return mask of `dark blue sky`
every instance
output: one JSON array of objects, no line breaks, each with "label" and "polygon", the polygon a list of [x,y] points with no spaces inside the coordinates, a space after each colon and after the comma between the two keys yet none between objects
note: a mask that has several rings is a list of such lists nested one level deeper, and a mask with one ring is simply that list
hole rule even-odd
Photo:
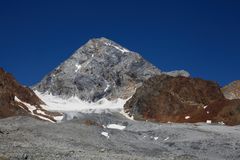
[{"label": "dark blue sky", "polygon": [[190,72],[193,77],[201,77],[205,79],[216,81],[223,85],[240,78],[240,1],[236,0],[198,0],[121,0],[117,1],[111,0],[48,0],[0,0],[0,56],[1,54],[0,66],[15,76],[22,84],[31,85],[42,79],[44,75],[49,72],[72,54],[72,52],[78,48],[91,38],[98,37],[105,37],[115,41],[129,49],[140,53],[145,58],[161,69],[167,71],[179,69],[184,69]]}]

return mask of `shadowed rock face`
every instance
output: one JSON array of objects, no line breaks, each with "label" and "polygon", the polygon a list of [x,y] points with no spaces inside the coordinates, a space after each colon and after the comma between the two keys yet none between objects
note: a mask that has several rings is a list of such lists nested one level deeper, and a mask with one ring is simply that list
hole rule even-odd
[{"label": "shadowed rock face", "polygon": [[[143,86],[140,87],[129,101],[125,104],[124,109],[128,114],[138,120],[149,120],[161,122],[188,122],[192,123],[199,122],[205,122],[210,119],[213,122],[223,122],[232,125],[237,124],[234,120],[236,118],[240,115],[238,111],[239,101],[230,101],[225,99],[219,87],[216,83],[195,78],[179,77],[172,77],[165,75],[159,75],[151,78],[143,83]],[[233,112],[233,114],[229,114],[226,112]],[[238,123],[240,122],[238,119],[237,123]]]},{"label": "shadowed rock face", "polygon": [[231,100],[232,99],[240,99],[240,80],[236,81],[235,81],[226,86],[222,88],[222,91],[224,95],[226,98]]},{"label": "shadowed rock face", "polygon": [[[137,53],[130,51],[116,43],[105,38],[100,38],[96,39],[92,39],[80,48],[68,59],[48,75],[39,83],[33,88],[41,92],[47,92],[59,97],[66,98],[76,96],[83,100],[92,102],[104,98],[111,100],[119,98],[126,99],[132,96],[137,88],[147,79],[155,75],[161,74],[161,71],[145,60]],[[183,75],[188,76],[189,74],[184,71],[169,73],[176,76],[179,75]]]},{"label": "shadowed rock face", "polygon": [[[12,75],[6,72],[1,68],[0,69],[0,118],[4,118],[12,116],[26,115],[31,116],[38,118],[38,117],[33,115],[26,104],[33,105],[36,109],[32,111],[37,115],[43,116],[44,117],[53,121],[55,121],[51,116],[50,112],[44,111],[40,105],[44,105],[44,104],[35,94],[30,88],[24,87],[19,84],[14,78]],[[38,110],[40,110],[45,112],[46,114],[49,113],[49,115],[43,115],[35,112]],[[58,114],[56,113],[52,113],[52,115]]]}]

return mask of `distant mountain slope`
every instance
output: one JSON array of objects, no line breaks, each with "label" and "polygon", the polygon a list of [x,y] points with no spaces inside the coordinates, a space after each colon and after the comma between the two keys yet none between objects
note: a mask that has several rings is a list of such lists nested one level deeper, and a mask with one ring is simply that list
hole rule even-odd
[{"label": "distant mountain slope", "polygon": [[240,80],[236,80],[238,81],[235,81],[229,84],[222,88],[222,92],[223,92],[225,97],[228,99],[240,99]]},{"label": "distant mountain slope", "polygon": [[[64,99],[67,99],[71,97],[77,97],[83,101],[94,102],[106,98],[107,100],[126,99],[132,96],[137,88],[147,79],[155,75],[161,74],[160,70],[145,60],[137,53],[130,51],[127,49],[112,41],[105,38],[90,39],[87,43],[80,48],[68,59],[46,76],[45,76],[43,80],[35,86],[33,88],[41,93],[45,93],[60,97]],[[189,74],[184,71],[170,73],[176,75],[180,74],[188,76]]]},{"label": "distant mountain slope", "polygon": [[60,116],[60,114],[56,113],[52,113],[45,110],[41,107],[44,103],[43,101],[39,99],[33,91],[29,88],[21,86],[14,78],[12,75],[6,72],[1,68],[0,69],[0,118],[4,118],[14,116],[24,115],[29,116],[35,117],[35,118],[49,121],[54,122],[55,122],[54,116]]}]

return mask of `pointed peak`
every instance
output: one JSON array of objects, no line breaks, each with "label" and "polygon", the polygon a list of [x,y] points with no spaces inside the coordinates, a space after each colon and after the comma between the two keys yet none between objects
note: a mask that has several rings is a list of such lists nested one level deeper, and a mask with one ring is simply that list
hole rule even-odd
[{"label": "pointed peak", "polygon": [[95,41],[103,41],[101,42],[108,41],[113,41],[105,37],[100,37],[98,38],[93,38],[89,40],[92,41],[90,40]]},{"label": "pointed peak", "polygon": [[123,52],[130,52],[130,51],[119,44],[109,39],[104,37],[99,37],[101,38],[95,38],[91,39],[87,42],[85,46],[93,46],[97,47],[102,46],[109,46],[121,51],[121,52],[125,53]]},{"label": "pointed peak", "polygon": [[88,41],[88,43],[104,43],[111,44],[120,45],[115,42],[109,39],[104,37],[99,37],[101,38],[93,38]]}]

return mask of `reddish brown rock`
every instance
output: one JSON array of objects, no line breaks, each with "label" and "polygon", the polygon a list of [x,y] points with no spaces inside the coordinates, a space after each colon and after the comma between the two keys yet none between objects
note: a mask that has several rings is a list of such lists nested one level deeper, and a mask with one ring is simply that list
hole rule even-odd
[{"label": "reddish brown rock", "polygon": [[160,122],[175,122],[179,123],[186,122],[190,123],[201,122],[205,122],[209,120],[213,122],[223,122],[230,125],[234,125],[240,122],[237,118],[240,114],[238,111],[239,101],[230,101],[225,99],[218,84],[214,83],[216,82],[202,80],[197,78],[177,77],[173,77],[165,75],[161,75],[159,76],[155,76],[144,82],[142,87],[138,88],[136,92],[130,100],[125,104],[124,109],[129,115],[134,117],[134,119],[139,120],[148,120]]},{"label": "reddish brown rock", "polygon": [[226,98],[231,100],[232,99],[240,99],[240,80],[236,80],[238,81],[235,81],[222,88],[222,91],[224,95]]},{"label": "reddish brown rock", "polygon": [[222,99],[224,100],[217,101],[211,104],[207,107],[207,110],[209,110],[209,118],[212,118],[212,121],[216,123],[217,122],[223,122],[228,125],[239,125],[240,123],[240,99],[230,100],[226,99]]},{"label": "reddish brown rock", "polygon": [[[45,111],[45,110],[40,106],[45,104],[35,95],[35,94],[30,88],[26,87],[24,87],[17,82],[12,75],[6,72],[1,68],[0,69],[0,118],[4,118],[12,116],[32,116],[39,119],[43,119],[51,121],[55,121],[53,117],[59,115],[59,113],[53,113]],[[28,107],[32,105],[34,109],[35,108],[32,113],[30,108]]]}]

